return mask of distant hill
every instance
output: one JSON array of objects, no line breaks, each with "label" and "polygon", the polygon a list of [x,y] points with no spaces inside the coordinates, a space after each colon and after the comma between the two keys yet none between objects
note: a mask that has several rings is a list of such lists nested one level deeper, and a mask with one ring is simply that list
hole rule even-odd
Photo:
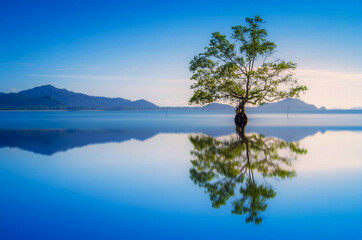
[{"label": "distant hill", "polygon": [[[159,107],[152,103],[142,99],[141,100],[133,101],[121,98],[110,98],[104,97],[90,96],[85,94],[72,92],[65,89],[60,89],[55,87],[51,85],[42,85],[44,86],[37,87],[27,90],[22,91],[16,94],[18,100],[13,99],[13,101],[30,101],[35,101],[37,99],[36,101],[40,101],[39,99],[43,99],[43,102],[46,98],[49,102],[49,106],[53,106],[56,102],[59,106],[59,104],[69,110],[123,110],[146,109],[156,109]],[[18,103],[9,105],[7,98],[13,98],[15,97],[8,94],[0,95],[1,96],[9,96],[4,99],[0,101],[0,105],[7,106],[9,107],[6,109],[12,109],[13,106],[18,106],[13,109],[21,109],[21,106],[28,106],[29,103],[22,102],[22,104]],[[46,106],[46,102],[41,103]],[[21,100],[20,98],[24,98]]]},{"label": "distant hill", "polygon": [[235,110],[235,107],[232,106],[227,104],[212,103],[203,108],[205,110]]},{"label": "distant hill", "polygon": [[359,107],[355,107],[349,108],[352,110],[361,110],[362,108],[360,105]]},{"label": "distant hill", "polygon": [[[308,104],[301,100],[297,99],[288,98],[278,102],[272,103],[267,103],[263,105],[256,107],[249,107],[245,110],[254,112],[261,112],[265,110],[267,111],[280,110],[287,110],[289,107],[289,110],[322,110],[326,110],[326,107],[322,107],[319,109],[314,105],[312,104]],[[208,110],[221,110],[234,111],[236,107],[226,104],[213,103],[201,109]]]},{"label": "distant hill", "polygon": [[260,110],[288,110],[286,109],[295,110],[319,110],[316,106],[312,104],[308,104],[303,101],[298,99],[288,98],[286,99],[285,99],[275,103],[267,103],[261,106],[259,106],[255,108],[250,108],[250,109],[262,111]]},{"label": "distant hill", "polygon": [[14,93],[11,93],[7,94],[1,94],[0,97],[0,110],[62,110],[66,109],[66,106],[62,103],[48,96],[41,97],[31,98],[26,97],[19,94]]},{"label": "distant hill", "polygon": [[[267,103],[261,106],[255,107],[249,107],[248,106],[247,111],[260,111],[269,110],[267,111],[274,110],[287,110],[288,108],[291,110],[327,110],[323,107],[319,109],[314,105],[312,104],[308,104],[301,100],[297,99],[288,98],[278,102],[272,103]],[[207,110],[223,110],[234,111],[236,107],[226,104],[212,103],[202,109]]]},{"label": "distant hill", "polygon": [[176,111],[205,111],[203,110],[210,111],[234,111],[235,109],[236,108],[232,106],[227,104],[213,103],[210,104],[206,106],[199,106],[177,107],[161,107],[158,109],[167,111],[169,110]]},{"label": "distant hill", "polygon": [[[270,112],[281,111],[279,110],[286,111],[287,109],[292,110],[314,110],[325,111],[327,110],[324,106],[319,109],[313,104],[308,104],[301,100],[297,99],[288,98],[274,103],[268,103],[261,106],[255,107],[247,107],[246,109],[247,113]],[[212,103],[204,107],[163,107],[159,109],[172,110],[182,111],[180,110],[189,111],[211,110],[214,111],[226,111],[231,113],[235,113],[235,106],[224,104],[216,103]]]}]

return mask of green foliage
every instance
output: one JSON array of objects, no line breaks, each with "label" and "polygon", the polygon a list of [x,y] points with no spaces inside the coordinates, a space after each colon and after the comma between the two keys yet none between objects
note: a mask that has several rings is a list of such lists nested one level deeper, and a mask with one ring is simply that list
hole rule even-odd
[{"label": "green foliage", "polygon": [[193,74],[191,78],[194,82],[191,87],[195,92],[188,103],[202,104],[206,104],[218,101],[222,101],[235,102],[239,109],[246,104],[257,105],[261,105],[267,102],[271,102],[290,97],[298,97],[301,92],[307,90],[306,86],[298,85],[297,80],[293,78],[293,73],[296,68],[296,64],[292,62],[282,61],[266,62],[276,48],[276,44],[267,40],[268,32],[262,27],[263,21],[259,15],[253,18],[246,18],[246,26],[232,26],[231,42],[226,37],[218,32],[213,33],[208,47],[205,48],[205,52],[194,57],[190,64],[190,70]]},{"label": "green foliage", "polygon": [[293,161],[300,155],[306,154],[306,149],[301,148],[298,143],[292,142],[286,142],[280,139],[271,137],[266,138],[262,135],[256,134],[250,134],[246,135],[239,131],[239,136],[231,136],[222,139],[218,139],[205,135],[190,136],[189,139],[194,148],[191,154],[193,158],[191,161],[190,178],[199,186],[205,189],[209,196],[213,207],[218,208],[223,205],[225,205],[230,198],[234,198],[232,205],[233,206],[232,213],[239,215],[247,214],[246,222],[253,222],[257,224],[261,223],[262,219],[258,213],[267,209],[267,200],[276,196],[276,192],[265,181],[259,185],[253,173],[258,174],[263,178],[277,178],[279,179],[292,178],[296,176],[295,171],[290,169]]}]

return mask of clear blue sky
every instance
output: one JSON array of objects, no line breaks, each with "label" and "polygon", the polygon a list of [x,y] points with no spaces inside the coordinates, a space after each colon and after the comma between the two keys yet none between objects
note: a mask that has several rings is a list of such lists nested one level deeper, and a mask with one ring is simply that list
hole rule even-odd
[{"label": "clear blue sky", "polygon": [[52,84],[58,87],[90,94],[133,99],[144,98],[162,106],[169,105],[185,105],[192,92],[187,88],[190,84],[188,66],[189,61],[207,45],[212,32],[217,31],[228,34],[232,25],[244,24],[244,18],[260,14],[265,20],[270,39],[277,43],[278,49],[275,57],[297,62],[299,70],[297,74],[301,81],[309,86],[310,90],[303,99],[318,106],[341,107],[362,105],[361,93],[362,89],[362,1],[209,1],[52,1],[2,1],[0,3],[0,92],[17,91],[45,84]]}]

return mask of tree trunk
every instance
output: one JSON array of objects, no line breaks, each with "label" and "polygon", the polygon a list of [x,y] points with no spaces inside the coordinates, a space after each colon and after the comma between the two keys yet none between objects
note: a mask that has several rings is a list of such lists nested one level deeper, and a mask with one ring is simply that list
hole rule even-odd
[{"label": "tree trunk", "polygon": [[234,120],[235,124],[241,126],[246,126],[246,125],[248,121],[247,114],[246,116],[245,109],[245,103],[240,103],[236,111],[236,114]]},{"label": "tree trunk", "polygon": [[245,130],[246,128],[247,122],[245,122],[241,124],[236,124],[236,132],[239,138],[242,143],[247,143],[245,134]]}]

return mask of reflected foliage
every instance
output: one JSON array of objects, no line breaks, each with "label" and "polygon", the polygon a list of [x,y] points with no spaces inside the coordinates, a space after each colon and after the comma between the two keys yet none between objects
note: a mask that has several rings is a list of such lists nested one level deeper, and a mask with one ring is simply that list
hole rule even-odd
[{"label": "reflected foliage", "polygon": [[246,222],[253,222],[259,225],[262,221],[260,213],[267,209],[267,200],[275,197],[276,193],[270,184],[266,183],[268,178],[276,178],[281,179],[292,178],[296,176],[296,172],[292,168],[292,163],[296,160],[299,155],[306,154],[306,149],[301,148],[297,142],[287,142],[274,137],[266,137],[257,133],[244,134],[243,128],[237,128],[237,135],[232,135],[220,138],[216,138],[206,135],[192,135],[188,138],[193,145],[191,164],[190,176],[194,183],[205,189],[209,196],[213,207],[217,208],[226,204],[228,200],[232,198],[232,213],[239,215],[246,215]]}]

